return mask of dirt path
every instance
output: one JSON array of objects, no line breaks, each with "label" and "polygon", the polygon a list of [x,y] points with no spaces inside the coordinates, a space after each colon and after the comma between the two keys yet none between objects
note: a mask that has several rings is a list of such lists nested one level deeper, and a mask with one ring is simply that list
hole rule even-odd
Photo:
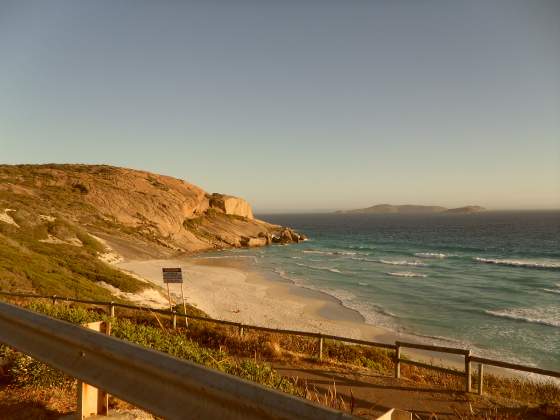
[{"label": "dirt path", "polygon": [[327,392],[335,384],[337,394],[342,396],[345,402],[349,407],[353,395],[354,405],[354,414],[368,418],[375,418],[392,408],[396,408],[412,412],[418,416],[412,418],[456,419],[460,418],[457,414],[463,416],[476,414],[480,416],[482,412],[496,408],[509,409],[499,406],[487,398],[472,394],[465,394],[464,392],[440,389],[418,385],[412,381],[404,379],[398,379],[363,370],[350,372],[347,370],[343,371],[339,368],[328,366],[311,365],[296,367],[290,366],[280,363],[272,363],[281,375],[292,377],[296,377],[301,381],[306,382],[310,390],[316,389],[322,393]]}]

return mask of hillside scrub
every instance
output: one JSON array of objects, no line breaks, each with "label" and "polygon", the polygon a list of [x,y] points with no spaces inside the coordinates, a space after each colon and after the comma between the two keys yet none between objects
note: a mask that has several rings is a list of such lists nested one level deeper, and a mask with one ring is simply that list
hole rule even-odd
[{"label": "hillside scrub", "polygon": [[[357,369],[376,372],[386,376],[392,376],[394,368],[393,351],[358,345],[349,345],[329,340],[324,341],[322,362],[317,359],[318,346],[317,339],[300,336],[252,331],[248,329],[242,337],[236,328],[212,324],[202,321],[190,320],[188,329],[166,329],[164,325],[169,325],[170,320],[163,317],[136,311],[119,309],[118,321],[112,320],[114,336],[212,367],[215,360],[229,360],[226,364],[218,363],[228,372],[262,383],[264,372],[256,361],[282,361],[292,365],[307,363],[327,365],[353,371]],[[560,406],[560,386],[550,381],[535,381],[520,377],[502,377],[486,373],[484,387],[486,395],[501,400],[511,400],[535,406],[546,404],[556,407]],[[464,380],[457,376],[419,367],[402,364],[401,369],[403,380],[440,389],[463,390]],[[85,310],[79,305],[68,306],[34,302],[28,308],[76,323],[89,322],[94,320],[107,319],[104,313]],[[230,359],[249,361],[257,365],[229,364]],[[200,311],[195,308],[188,308],[188,313],[200,316]],[[478,378],[475,372],[473,376],[473,389],[477,385]],[[269,380],[274,384],[277,379],[272,375]],[[296,396],[303,391],[293,389]]]},{"label": "hillside scrub", "polygon": [[[187,337],[180,331],[169,331],[150,325],[139,324],[127,319],[113,319],[100,312],[62,304],[55,305],[38,301],[34,301],[25,306],[29,309],[58,319],[77,324],[104,320],[111,323],[111,335],[130,342],[214,369],[246,379],[253,381],[265,386],[295,395],[302,395],[302,391],[295,385],[294,381],[283,379],[267,364],[248,359],[240,359],[232,357],[228,352],[204,347]],[[7,373],[12,383],[22,386],[45,387],[71,387],[75,384],[75,380],[41,362],[37,361],[6,346],[0,346],[0,357],[7,362]]]},{"label": "hillside scrub", "polygon": [[[4,223],[0,223],[0,288],[5,291],[34,292],[41,294],[54,294],[86,299],[103,300],[115,300],[110,292],[97,284],[102,281],[120,289],[124,292],[137,293],[146,288],[147,284],[107,265],[96,257],[104,251],[104,247],[83,229],[63,219],[53,216],[54,221],[42,220],[27,210],[14,207],[16,212],[11,213],[18,224],[20,228]],[[72,245],[71,243],[57,243],[41,242],[49,239],[49,237],[54,237],[61,241],[72,240],[81,246]]]},{"label": "hillside scrub", "polygon": [[[262,240],[247,242],[246,238],[268,237],[281,231],[282,227],[254,219],[251,206],[241,198],[223,194],[211,194],[198,187],[183,180],[138,170],[101,165],[51,164],[47,165],[0,165],[0,212],[7,208],[16,209],[18,221],[38,220],[40,215],[54,215],[95,234],[102,233],[111,238],[125,242],[134,247],[140,243],[148,249],[148,253],[157,256],[169,256],[177,252],[191,252],[245,246],[249,243],[261,246],[268,244]],[[291,242],[297,242],[304,238],[299,235],[291,235]],[[193,224],[189,223],[190,219],[199,219]]]}]

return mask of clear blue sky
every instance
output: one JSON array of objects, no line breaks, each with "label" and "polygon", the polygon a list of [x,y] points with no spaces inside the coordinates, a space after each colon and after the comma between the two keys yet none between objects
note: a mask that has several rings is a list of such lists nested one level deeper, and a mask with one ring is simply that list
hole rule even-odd
[{"label": "clear blue sky", "polygon": [[387,202],[445,205],[479,204],[492,208],[560,208],[560,0],[528,0],[266,1],[48,1],[0,1],[0,163],[76,162],[101,163],[144,169],[183,178],[212,192],[217,191],[243,196],[259,211],[306,210],[352,208]]}]

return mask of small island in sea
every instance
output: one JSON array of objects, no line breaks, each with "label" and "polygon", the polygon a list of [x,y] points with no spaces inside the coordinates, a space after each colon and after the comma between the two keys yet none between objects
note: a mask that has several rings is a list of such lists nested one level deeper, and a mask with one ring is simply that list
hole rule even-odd
[{"label": "small island in sea", "polygon": [[455,208],[448,208],[440,206],[414,205],[403,205],[378,204],[370,207],[350,210],[340,210],[335,212],[338,214],[433,214],[437,213],[452,214],[465,214],[476,213],[487,210],[484,207],[476,205],[471,205]]}]

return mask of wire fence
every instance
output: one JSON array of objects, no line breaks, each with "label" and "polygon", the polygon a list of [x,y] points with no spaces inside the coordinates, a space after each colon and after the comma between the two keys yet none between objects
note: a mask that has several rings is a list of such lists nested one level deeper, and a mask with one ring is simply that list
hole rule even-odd
[{"label": "wire fence", "polygon": [[[406,364],[459,376],[464,378],[464,392],[471,392],[472,384],[472,363],[478,363],[477,393],[483,395],[484,365],[488,365],[512,370],[537,374],[554,378],[560,378],[560,372],[476,356],[471,354],[471,350],[466,349],[397,341],[393,344],[372,341],[325,334],[317,332],[272,328],[253,325],[207,317],[190,315],[167,309],[158,309],[110,301],[94,301],[54,295],[41,295],[25,293],[16,293],[0,291],[0,295],[9,296],[14,298],[37,299],[49,299],[54,305],[58,302],[72,302],[107,307],[108,314],[112,317],[116,317],[115,308],[125,308],[130,310],[155,312],[170,317],[173,329],[177,327],[177,316],[184,316],[191,320],[195,320],[228,326],[237,327],[240,335],[249,330],[281,334],[309,337],[318,339],[318,351],[317,356],[319,360],[323,359],[323,348],[324,340],[329,340],[366,346],[393,351],[395,368],[394,373],[395,378],[401,378],[401,365]],[[457,370],[413,360],[402,357],[401,352],[405,348],[464,356],[464,370]]]}]

